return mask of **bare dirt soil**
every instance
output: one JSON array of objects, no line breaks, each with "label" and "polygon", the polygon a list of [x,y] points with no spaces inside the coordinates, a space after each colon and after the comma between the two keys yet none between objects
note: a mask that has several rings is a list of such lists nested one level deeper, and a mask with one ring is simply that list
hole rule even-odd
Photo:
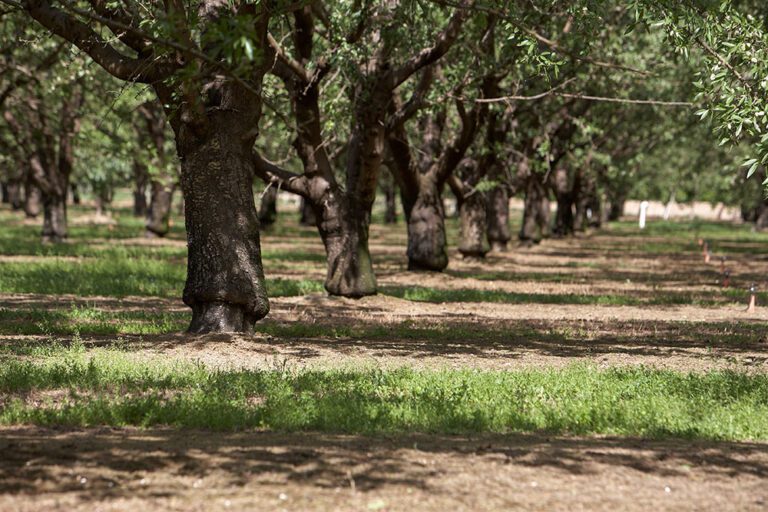
[{"label": "bare dirt soil", "polygon": [[555,510],[697,510],[764,510],[768,505],[768,444],[740,443],[667,442],[609,438],[549,438],[537,435],[459,437],[414,435],[394,438],[374,438],[312,434],[290,435],[257,432],[221,433],[195,431],[97,429],[66,431],[35,428],[8,428],[0,430],[0,511],[124,511],[147,510],[182,511],[238,510],[398,511]]}]

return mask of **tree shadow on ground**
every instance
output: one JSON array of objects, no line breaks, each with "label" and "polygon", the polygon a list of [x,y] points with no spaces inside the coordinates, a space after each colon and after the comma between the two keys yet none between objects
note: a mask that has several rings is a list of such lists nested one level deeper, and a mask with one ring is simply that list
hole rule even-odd
[{"label": "tree shadow on ground", "polygon": [[[393,487],[429,489],[431,480],[463,467],[463,472],[483,464],[511,464],[512,470],[532,468],[563,477],[629,470],[659,476],[731,477],[768,477],[768,445],[748,442],[660,441],[625,438],[582,438],[528,434],[461,436],[433,436],[414,434],[375,437],[305,433],[289,434],[257,432],[226,433],[189,430],[151,429],[147,430],[99,428],[70,430],[21,427],[3,429],[0,438],[0,493],[24,494],[77,492],[84,500],[124,497],[159,497],[177,495],[196,479],[213,478],[217,486],[238,487],[255,484],[295,483],[320,489],[347,488],[351,485],[362,491]],[[148,481],[156,485],[142,485]]]}]

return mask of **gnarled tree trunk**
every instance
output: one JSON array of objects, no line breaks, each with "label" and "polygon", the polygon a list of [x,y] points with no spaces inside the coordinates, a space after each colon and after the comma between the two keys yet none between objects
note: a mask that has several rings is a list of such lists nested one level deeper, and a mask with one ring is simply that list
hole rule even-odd
[{"label": "gnarled tree trunk", "polygon": [[[410,209],[406,209],[408,237],[407,244],[408,270],[442,271],[448,266],[447,242],[445,226],[445,214],[442,196],[436,177],[432,172],[418,175],[419,183],[417,195]],[[404,205],[409,202],[403,199]]]},{"label": "gnarled tree trunk", "polygon": [[317,226],[326,250],[327,260],[327,273],[325,287],[329,294],[353,298],[358,298],[375,294],[378,290],[369,249],[368,240],[370,214],[348,204],[343,200],[332,200],[334,194],[330,193],[325,194],[330,200],[324,202]]},{"label": "gnarled tree trunk", "polygon": [[499,185],[488,193],[487,214],[487,235],[491,250],[498,252],[506,252],[508,249],[508,243],[511,239],[511,234],[509,226],[509,188],[504,185]]},{"label": "gnarled tree trunk", "polygon": [[[206,127],[196,130],[183,124],[177,132],[177,147],[182,164],[181,183],[185,200],[185,214],[188,245],[188,268],[183,300],[194,311],[189,331],[195,333],[218,332],[251,332],[256,321],[264,317],[269,310],[260,250],[259,225],[252,189],[253,175],[252,145],[254,136],[248,136],[257,119],[258,106],[237,101],[237,109],[213,109],[206,115]],[[229,94],[238,94],[230,89]]]}]

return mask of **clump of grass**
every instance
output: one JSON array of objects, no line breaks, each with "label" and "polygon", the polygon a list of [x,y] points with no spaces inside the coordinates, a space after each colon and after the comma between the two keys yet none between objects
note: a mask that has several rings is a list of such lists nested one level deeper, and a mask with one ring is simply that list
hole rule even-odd
[{"label": "clump of grass", "polygon": [[768,375],[715,371],[701,374],[664,371],[641,367],[600,370],[593,366],[577,365],[562,370],[542,369],[507,372],[462,370],[360,370],[300,371],[283,368],[262,371],[212,370],[200,364],[165,360],[138,360],[119,350],[101,349],[87,353],[77,346],[48,354],[47,360],[10,360],[0,367],[0,389],[5,405],[0,411],[1,424],[152,426],[162,425],[227,430],[258,428],[280,431],[316,431],[340,433],[388,434],[406,432],[449,433],[510,432],[540,432],[740,440],[768,440]]}]

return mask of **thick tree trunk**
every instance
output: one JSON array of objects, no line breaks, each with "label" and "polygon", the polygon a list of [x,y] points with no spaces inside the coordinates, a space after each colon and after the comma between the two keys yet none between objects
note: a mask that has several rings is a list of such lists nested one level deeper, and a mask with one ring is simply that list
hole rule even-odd
[{"label": "thick tree trunk", "polygon": [[473,191],[466,196],[461,200],[459,205],[460,217],[460,238],[459,251],[464,257],[469,259],[484,258],[489,249],[486,241],[487,235],[486,231],[487,225],[487,208],[486,197],[484,193]]},{"label": "thick tree trunk", "polygon": [[327,273],[325,288],[330,295],[357,298],[377,294],[377,285],[368,244],[370,213],[352,205],[346,205],[344,199],[329,191],[320,202],[321,206],[320,221],[317,226],[327,254]]},{"label": "thick tree trunk", "polygon": [[66,208],[66,187],[63,194],[59,193],[46,194],[43,199],[43,205],[44,217],[42,233],[42,241],[48,243],[61,243],[67,238],[68,234]]},{"label": "thick tree trunk", "polygon": [[134,191],[133,189],[133,215],[136,217],[143,217],[147,215],[148,209],[146,191],[148,176],[148,170],[146,165],[137,159],[135,159],[133,163]]},{"label": "thick tree trunk", "polygon": [[316,214],[312,205],[309,201],[302,197],[300,204],[300,224],[304,226],[313,226],[313,227],[317,225],[317,218]]},{"label": "thick tree trunk", "polygon": [[499,185],[489,192],[488,196],[487,213],[487,237],[492,251],[501,252],[506,252],[508,249],[508,243],[511,239],[511,235],[509,227],[509,190],[507,186]]},{"label": "thick tree trunk", "polygon": [[277,200],[278,192],[275,186],[269,185],[261,195],[258,215],[261,226],[271,226],[277,221]]},{"label": "thick tree trunk", "polygon": [[518,237],[522,243],[540,243],[542,239],[549,236],[549,200],[546,194],[546,190],[536,174],[527,178],[522,225]]},{"label": "thick tree trunk", "polygon": [[152,180],[151,185],[151,202],[147,213],[146,224],[146,235],[149,238],[164,237],[168,234],[170,228],[169,223],[173,196],[176,186],[173,182],[168,183],[162,180]]},{"label": "thick tree trunk", "polygon": [[[407,212],[408,243],[407,252],[409,270],[443,271],[448,265],[447,243],[445,227],[445,214],[441,192],[434,176],[422,173],[419,177],[419,190],[412,207]],[[410,201],[403,200],[404,206]]]},{"label": "thick tree trunk", "polygon": [[181,183],[185,202],[185,214],[188,245],[188,268],[183,300],[194,311],[189,330],[194,333],[223,332],[251,332],[256,321],[267,315],[269,308],[261,259],[258,218],[252,190],[253,181],[252,138],[248,135],[252,128],[253,112],[248,110],[250,105],[241,104],[237,110],[215,110],[207,115],[207,127],[198,134],[183,125],[177,134],[177,147],[182,165]]},{"label": "thick tree trunk", "polygon": [[24,211],[27,218],[36,218],[40,215],[42,208],[42,193],[40,189],[33,181],[31,177],[25,182]]},{"label": "thick tree trunk", "polygon": [[2,197],[1,197],[0,201],[4,204],[8,204],[10,203],[8,187],[9,187],[9,183],[7,181],[3,181],[0,185],[0,192]]}]

